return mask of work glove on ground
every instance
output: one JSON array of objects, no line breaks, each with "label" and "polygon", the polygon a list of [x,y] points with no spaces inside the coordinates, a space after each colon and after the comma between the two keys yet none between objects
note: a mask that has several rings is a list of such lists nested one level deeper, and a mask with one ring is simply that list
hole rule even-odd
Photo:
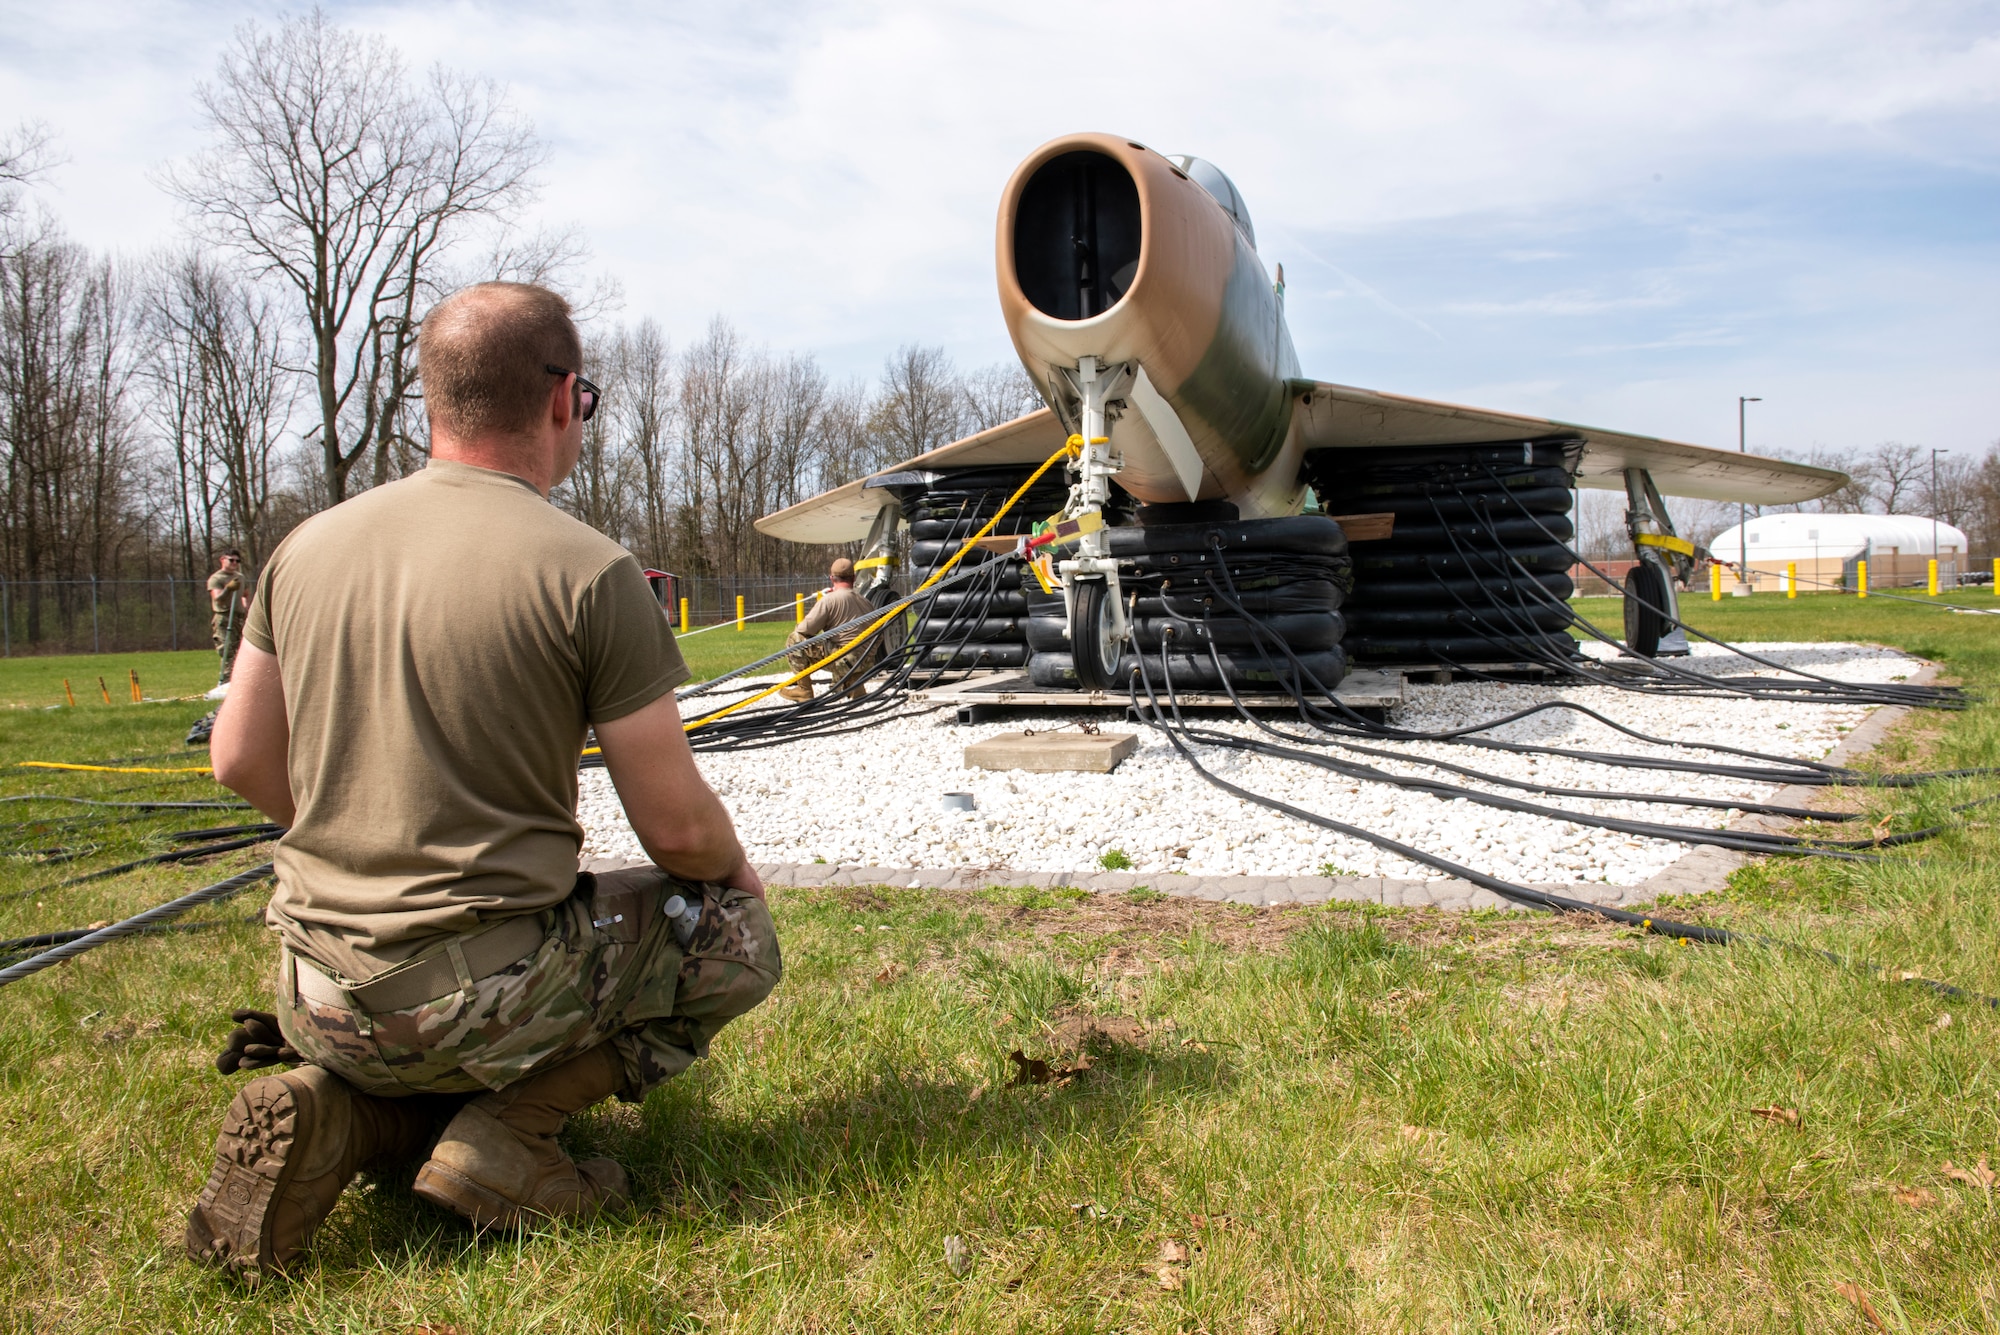
[{"label": "work glove on ground", "polygon": [[223,1074],[262,1069],[276,1064],[295,1066],[304,1064],[304,1059],[282,1034],[275,1014],[249,1009],[237,1009],[230,1014],[238,1026],[230,1033],[226,1047],[215,1059],[215,1067]]}]

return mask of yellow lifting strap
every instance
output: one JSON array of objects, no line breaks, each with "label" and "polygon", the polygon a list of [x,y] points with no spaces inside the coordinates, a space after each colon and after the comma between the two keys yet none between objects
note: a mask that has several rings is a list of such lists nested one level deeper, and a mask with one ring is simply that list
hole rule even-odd
[{"label": "yellow lifting strap", "polygon": [[1676,536],[1641,533],[1634,537],[1634,545],[1656,547],[1692,558],[1696,555],[1696,549],[1691,542]]},{"label": "yellow lifting strap", "polygon": [[894,564],[893,558],[888,556],[877,556],[856,561],[853,564],[856,571],[883,567]]},{"label": "yellow lifting strap", "polygon": [[166,768],[111,766],[89,764],[37,761],[16,762],[18,767],[72,771],[112,773],[162,774],[212,774],[212,769],[208,767],[188,767]]},{"label": "yellow lifting strap", "polygon": [[[901,614],[902,608],[881,616],[828,656],[751,696],[684,724],[684,730],[690,732],[719,720],[747,706],[758,702],[844,657],[867,641],[870,636]],[[1072,453],[1072,445],[1067,443],[1046,460],[1008,499],[979,531],[966,540],[955,554],[918,586],[917,592],[930,588],[946,577],[982,539],[988,536],[1000,521],[1046,472]]]}]

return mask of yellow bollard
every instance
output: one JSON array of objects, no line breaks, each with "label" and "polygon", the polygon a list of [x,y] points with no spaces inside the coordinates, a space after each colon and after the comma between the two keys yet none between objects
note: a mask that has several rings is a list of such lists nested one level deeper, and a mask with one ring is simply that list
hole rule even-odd
[{"label": "yellow bollard", "polygon": [[1786,597],[1791,598],[1796,598],[1797,594],[1796,562],[1788,562],[1786,566]]},{"label": "yellow bollard", "polygon": [[1927,594],[1933,598],[1939,595],[1939,562],[1933,557],[1928,563]]},{"label": "yellow bollard", "polygon": [[106,705],[110,705],[112,701],[103,677],[99,676],[97,679],[103,701]]},{"label": "yellow bollard", "polygon": [[142,694],[138,675],[135,669],[128,669],[130,681],[130,688],[131,702],[136,703],[142,702]]},{"label": "yellow bollard", "polygon": [[680,633],[684,635],[689,633],[691,627],[690,604],[688,597],[683,597],[679,599],[680,621]]},{"label": "yellow bollard", "polygon": [[735,600],[736,608],[736,628],[739,632],[744,630],[746,622],[745,613],[745,599],[743,595],[737,595]]},{"label": "yellow bollard", "polygon": [[64,678],[63,681],[64,693],[69,707],[76,708],[76,702],[69,679]]},{"label": "yellow bollard", "polygon": [[1857,589],[1859,597],[1865,599],[1868,595],[1868,573],[1866,560],[1858,560],[1857,565]]},{"label": "yellow bollard", "polygon": [[1711,601],[1720,601],[1722,597],[1722,568],[1720,564],[1712,564],[1710,568]]},{"label": "yellow bollard", "polygon": [[795,624],[802,623],[805,618],[804,603],[804,593],[797,593],[795,597]]},{"label": "yellow bollard", "polygon": [[2000,557],[1996,557],[1993,562],[1994,572],[1994,579],[1993,584],[1995,595],[2000,597]]}]

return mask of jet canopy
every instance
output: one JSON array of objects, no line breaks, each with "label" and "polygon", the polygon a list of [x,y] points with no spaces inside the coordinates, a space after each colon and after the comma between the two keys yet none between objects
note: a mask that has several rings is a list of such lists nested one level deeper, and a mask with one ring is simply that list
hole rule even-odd
[{"label": "jet canopy", "polygon": [[1256,246],[1254,228],[1245,202],[1229,177],[1213,164],[1201,158],[1190,156],[1173,156],[1168,159],[1213,197],[1232,218],[1254,250]]}]

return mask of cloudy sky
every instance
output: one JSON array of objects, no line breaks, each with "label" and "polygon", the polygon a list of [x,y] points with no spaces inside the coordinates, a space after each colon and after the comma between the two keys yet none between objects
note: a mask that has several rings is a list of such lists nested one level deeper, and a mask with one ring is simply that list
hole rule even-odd
[{"label": "cloudy sky", "polygon": [[[834,373],[870,377],[901,342],[941,343],[966,365],[1010,357],[992,285],[992,226],[999,190],[1016,162],[1049,136],[1100,128],[1222,165],[1249,201],[1266,263],[1285,264],[1292,328],[1308,375],[1733,447],[1738,394],[1752,395],[1751,448],[1785,453],[1895,439],[1976,452],[2000,436],[2000,3],[1603,0],[1137,4],[937,3],[594,6],[538,3],[331,4],[337,22],[387,37],[419,68],[434,62],[503,82],[551,149],[538,214],[581,227],[596,267],[623,287],[622,319],[649,315],[683,339],[720,311],[772,348],[814,351]],[[284,8],[246,3],[0,3],[0,121],[39,117],[56,132],[67,161],[40,195],[81,240],[129,254],[171,239],[179,219],[154,182],[160,166],[203,145],[193,94],[245,21],[272,22]]]}]

